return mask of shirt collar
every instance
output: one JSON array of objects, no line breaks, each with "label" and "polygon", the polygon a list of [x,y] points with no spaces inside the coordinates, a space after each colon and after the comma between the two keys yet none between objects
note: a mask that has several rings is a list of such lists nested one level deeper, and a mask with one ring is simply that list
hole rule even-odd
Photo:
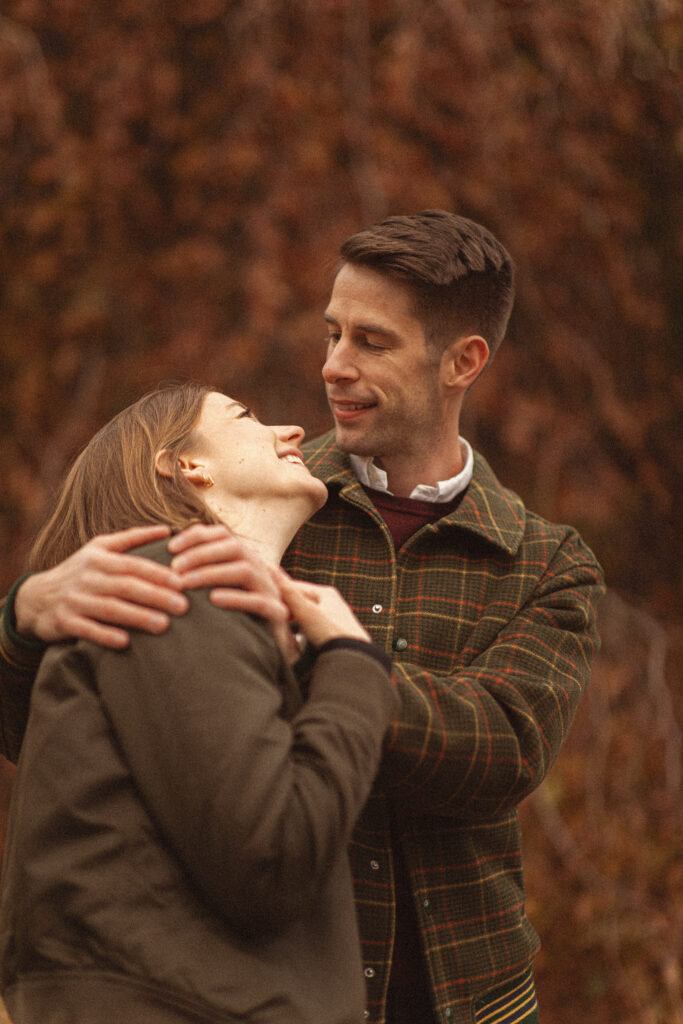
[{"label": "shirt collar", "polygon": [[[485,539],[512,555],[516,554],[524,537],[526,518],[526,511],[521,498],[501,485],[483,456],[475,452],[472,480],[456,511],[448,513],[444,522],[455,527],[459,527]],[[324,481],[329,488],[334,489],[352,504],[372,508],[372,504],[350,466],[349,457],[336,447],[335,430],[331,431],[303,445],[306,463],[313,474]]]},{"label": "shirt collar", "polygon": [[[409,498],[428,502],[439,503],[450,502],[467,488],[472,478],[473,466],[473,454],[471,446],[464,438],[460,438],[460,444],[464,465],[462,470],[456,475],[448,479],[439,481],[434,485],[418,484],[410,494]],[[360,483],[374,490],[389,494],[387,472],[375,465],[373,457],[361,457],[350,453],[349,459],[353,470]]]}]

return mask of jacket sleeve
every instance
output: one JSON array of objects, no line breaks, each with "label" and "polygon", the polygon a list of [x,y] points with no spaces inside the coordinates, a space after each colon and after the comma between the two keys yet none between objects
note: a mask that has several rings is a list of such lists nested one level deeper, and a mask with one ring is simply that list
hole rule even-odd
[{"label": "jacket sleeve", "polygon": [[512,616],[508,609],[515,603],[502,592],[496,607],[482,617],[453,674],[441,677],[409,662],[394,662],[394,676],[401,701],[401,712],[393,728],[380,777],[382,784],[392,791],[399,814],[437,813],[467,820],[489,820],[512,810],[542,782],[565,740],[581,696],[589,681],[591,657],[597,647],[596,602],[603,590],[601,572],[587,548],[570,541],[560,547],[531,594]]},{"label": "jacket sleeve", "polygon": [[13,586],[6,598],[0,600],[0,753],[9,760],[16,763],[26,727],[32,687],[46,646],[42,642],[23,639],[14,630],[13,602],[16,591],[26,577],[22,576]]},{"label": "jacket sleeve", "polygon": [[215,609],[202,591],[190,595],[190,613],[174,620],[163,638],[134,633],[129,649],[117,653],[82,644],[107,715],[149,814],[197,887],[228,922],[250,933],[273,932],[312,906],[334,863],[343,852],[377,770],[385,734],[397,702],[388,672],[373,657],[358,650],[335,649],[320,655],[315,666],[309,697],[289,722],[282,715],[282,696],[275,683],[284,667],[267,625],[246,615]]}]

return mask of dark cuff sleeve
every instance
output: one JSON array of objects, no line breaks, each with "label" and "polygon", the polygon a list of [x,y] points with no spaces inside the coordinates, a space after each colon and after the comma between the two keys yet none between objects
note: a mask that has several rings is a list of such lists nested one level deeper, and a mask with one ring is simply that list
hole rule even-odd
[{"label": "dark cuff sleeve", "polygon": [[10,644],[23,652],[41,654],[45,650],[46,644],[38,638],[29,638],[22,636],[16,632],[16,620],[14,606],[16,594],[21,584],[32,574],[26,573],[16,580],[12,586],[5,600],[2,612],[2,624],[6,636]]},{"label": "dark cuff sleeve", "polygon": [[340,637],[328,641],[316,649],[316,656],[322,654],[328,651],[341,648],[345,649],[356,650],[372,657],[381,664],[390,675],[392,668],[392,660],[389,654],[382,649],[378,644],[348,637]]}]

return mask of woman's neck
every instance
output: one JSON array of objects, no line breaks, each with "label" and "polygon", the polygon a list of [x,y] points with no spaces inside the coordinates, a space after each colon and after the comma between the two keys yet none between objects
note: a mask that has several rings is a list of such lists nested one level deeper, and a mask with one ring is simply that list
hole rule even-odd
[{"label": "woman's neck", "polygon": [[302,509],[299,503],[288,501],[282,504],[277,503],[275,507],[263,504],[253,505],[248,502],[221,501],[218,495],[215,499],[207,497],[207,501],[215,515],[219,517],[234,534],[246,543],[269,564],[278,565],[295,534],[312,512],[310,508]]}]

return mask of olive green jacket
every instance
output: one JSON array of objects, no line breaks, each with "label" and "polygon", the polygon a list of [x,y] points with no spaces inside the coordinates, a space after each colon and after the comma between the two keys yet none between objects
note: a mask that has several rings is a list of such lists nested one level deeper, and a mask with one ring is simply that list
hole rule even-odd
[{"label": "olive green jacket", "polygon": [[[0,974],[2,993],[15,1024],[101,1024],[119,1021],[154,1024],[245,1021],[268,1024],[348,1024],[362,1019],[365,997],[346,845],[379,763],[382,741],[397,704],[389,673],[368,643],[336,641],[317,656],[306,701],[263,621],[212,606],[205,592],[190,594],[191,609],[162,637],[134,634],[129,649],[115,653],[84,642],[53,645],[45,654],[33,692],[31,711],[16,778],[0,905]],[[145,550],[158,559],[167,558],[163,542]]]}]

